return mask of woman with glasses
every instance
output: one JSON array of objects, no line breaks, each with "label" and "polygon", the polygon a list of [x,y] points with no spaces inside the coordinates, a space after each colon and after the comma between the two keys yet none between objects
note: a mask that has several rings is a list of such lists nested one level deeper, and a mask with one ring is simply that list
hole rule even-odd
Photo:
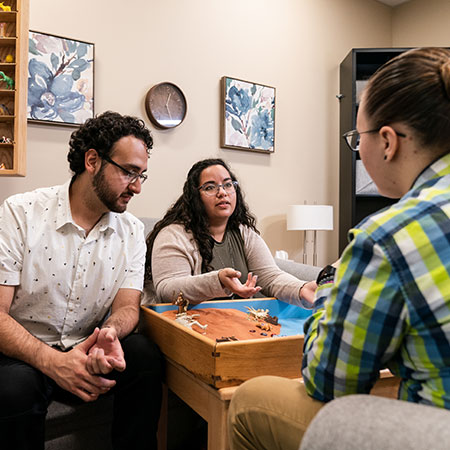
[{"label": "woman with glasses", "polygon": [[254,217],[249,211],[236,178],[222,159],[205,159],[194,164],[188,174],[181,196],[167,212],[162,220],[157,223],[147,239],[146,284],[144,303],[157,302],[171,302],[180,293],[193,304],[219,298],[249,298],[261,291],[266,296],[273,296],[292,303],[307,306],[312,299],[316,282],[306,283],[280,270],[274,261],[268,248],[256,229]]},{"label": "woman with glasses", "polygon": [[302,369],[304,384],[276,377],[256,378],[240,386],[234,394],[230,407],[231,449],[279,448],[297,450],[306,427],[323,403],[344,395],[369,393],[379,376],[379,370],[387,367],[401,379],[398,397],[403,400],[450,409],[450,50],[438,48],[422,48],[406,52],[386,63],[370,79],[362,97],[357,118],[357,129],[344,136],[352,150],[358,149],[362,162],[382,195],[399,199],[397,203],[366,218],[349,233],[350,241],[343,253],[335,275],[330,268],[318,275],[313,317],[305,325],[305,339]]}]

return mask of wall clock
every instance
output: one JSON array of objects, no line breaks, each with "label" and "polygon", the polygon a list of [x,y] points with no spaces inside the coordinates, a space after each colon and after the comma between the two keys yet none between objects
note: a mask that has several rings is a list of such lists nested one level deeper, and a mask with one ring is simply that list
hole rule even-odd
[{"label": "wall clock", "polygon": [[186,117],[187,109],[187,104],[185,96],[179,87],[172,83],[168,82],[162,82],[152,87],[148,92],[145,99],[145,105],[147,114],[150,120],[157,128],[164,129],[169,129],[174,128],[180,125]]}]

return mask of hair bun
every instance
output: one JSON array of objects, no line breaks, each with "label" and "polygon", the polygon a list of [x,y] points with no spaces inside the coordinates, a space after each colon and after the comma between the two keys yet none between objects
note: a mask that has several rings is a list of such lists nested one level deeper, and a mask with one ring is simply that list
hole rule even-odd
[{"label": "hair bun", "polygon": [[449,59],[441,65],[440,70],[440,74],[446,94],[448,99],[450,100],[450,59]]}]

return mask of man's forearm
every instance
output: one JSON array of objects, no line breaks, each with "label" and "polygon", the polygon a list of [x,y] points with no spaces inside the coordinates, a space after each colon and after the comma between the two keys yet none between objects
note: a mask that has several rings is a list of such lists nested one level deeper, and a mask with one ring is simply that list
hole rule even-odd
[{"label": "man's forearm", "polygon": [[32,335],[21,325],[6,312],[0,311],[0,352],[8,356],[25,362],[47,374],[47,371],[52,353],[56,351]]},{"label": "man's forearm", "polygon": [[105,322],[101,328],[110,327],[114,327],[116,330],[118,338],[121,339],[130,334],[136,327],[138,323],[139,315],[139,309],[136,309],[134,306],[128,305],[113,310],[113,311],[109,318]]}]

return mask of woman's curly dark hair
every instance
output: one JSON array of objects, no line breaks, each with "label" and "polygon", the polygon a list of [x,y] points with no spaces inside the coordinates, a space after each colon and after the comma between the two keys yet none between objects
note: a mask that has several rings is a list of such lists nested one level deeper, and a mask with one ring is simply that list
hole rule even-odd
[{"label": "woman's curly dark hair", "polygon": [[72,133],[69,143],[69,147],[68,160],[72,171],[75,177],[85,171],[85,153],[90,149],[95,149],[102,155],[110,156],[112,148],[117,141],[123,137],[131,135],[143,141],[146,146],[148,155],[153,145],[153,139],[143,120],[130,116],[124,116],[116,112],[109,111],[88,120],[78,129]]},{"label": "woman's curly dark hair", "polygon": [[[147,238],[147,247],[145,275],[146,280],[152,280],[152,272],[151,259],[154,242],[157,235],[163,228],[171,224],[182,224],[187,232],[191,232],[198,246],[202,260],[202,271],[205,272],[212,270],[210,263],[212,259],[212,252],[214,243],[209,231],[209,223],[205,208],[200,196],[199,187],[200,176],[203,170],[214,165],[222,165],[228,172],[232,180],[237,181],[235,176],[225,162],[221,159],[205,159],[194,164],[191,168],[189,172],[183,188],[183,193],[173,205],[168,210],[162,220],[156,223],[152,231]],[[259,234],[259,232],[256,228],[256,219],[249,211],[248,207],[244,200],[242,192],[239,185],[236,186],[236,206],[234,212],[229,218],[227,225],[227,230],[238,230],[241,224],[249,227]]]}]

